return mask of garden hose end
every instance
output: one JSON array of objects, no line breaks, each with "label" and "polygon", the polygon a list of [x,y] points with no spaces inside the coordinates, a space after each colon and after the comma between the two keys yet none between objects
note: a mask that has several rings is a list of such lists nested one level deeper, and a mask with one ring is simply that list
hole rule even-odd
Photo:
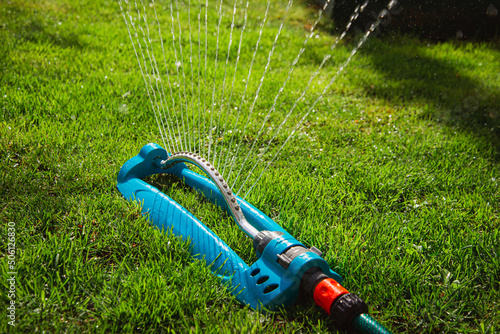
[{"label": "garden hose end", "polygon": [[349,292],[341,285],[338,282],[324,274],[319,268],[312,268],[304,274],[301,281],[302,288],[306,295],[311,296],[318,305],[328,313],[332,319],[337,329],[352,332],[376,334],[377,333],[391,333],[372,318],[368,313],[368,306],[361,298],[354,294]]}]

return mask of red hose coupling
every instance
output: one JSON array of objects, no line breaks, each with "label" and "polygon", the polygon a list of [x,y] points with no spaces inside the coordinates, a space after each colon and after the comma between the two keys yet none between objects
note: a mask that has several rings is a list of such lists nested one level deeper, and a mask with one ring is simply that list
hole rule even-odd
[{"label": "red hose coupling", "polygon": [[313,298],[317,305],[321,307],[330,315],[331,306],[336,299],[341,296],[345,294],[349,293],[345,288],[341,286],[338,282],[331,278],[327,278],[318,283],[314,291]]}]

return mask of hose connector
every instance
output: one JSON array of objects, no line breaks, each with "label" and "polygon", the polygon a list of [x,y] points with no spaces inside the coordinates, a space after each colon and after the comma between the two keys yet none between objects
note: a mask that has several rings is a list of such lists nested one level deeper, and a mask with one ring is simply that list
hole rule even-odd
[{"label": "hose connector", "polygon": [[330,311],[330,315],[333,319],[335,325],[338,329],[343,330],[352,329],[353,319],[359,315],[364,314],[368,314],[368,307],[366,303],[359,297],[352,293],[345,293],[339,297],[332,303]]},{"label": "hose connector", "polygon": [[337,329],[344,330],[353,329],[353,320],[361,314],[368,314],[368,306],[361,298],[356,295],[351,293],[336,281],[322,272],[320,268],[315,267],[307,271],[302,277],[301,282],[302,291],[308,296],[312,297],[316,303],[318,305],[331,316]]}]

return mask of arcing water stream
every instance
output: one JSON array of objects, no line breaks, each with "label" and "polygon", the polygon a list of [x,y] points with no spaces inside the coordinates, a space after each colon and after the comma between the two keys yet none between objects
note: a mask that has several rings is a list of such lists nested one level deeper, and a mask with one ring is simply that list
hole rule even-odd
[{"label": "arcing water stream", "polygon": [[[212,9],[207,1],[187,2],[187,10],[181,10],[178,0],[174,0],[160,9],[156,1],[134,0],[118,0],[127,29],[146,88],[164,146],[170,153],[185,151],[197,152],[215,165],[238,195],[245,190],[245,198],[307,118],[345,69],[358,51],[380,24],[381,18],[374,22],[362,36],[347,58],[328,81],[318,95],[308,94],[319,74],[323,72],[338,44],[346,35],[353,23],[368,5],[369,0],[355,8],[345,29],[336,39],[316,70],[311,73],[310,78],[287,112],[276,107],[285,94],[296,95],[286,89],[293,76],[296,65],[307,48],[309,40],[315,35],[315,30],[329,1],[319,11],[316,19],[287,69],[285,78],[275,93],[272,104],[255,130],[255,110],[260,101],[262,89],[275,89],[267,84],[269,70],[275,64],[278,69],[280,60],[275,54],[293,2],[288,0],[265,60],[256,62],[267,47],[262,42],[272,29],[268,28],[271,2],[268,1],[256,35],[247,32],[249,2],[235,1],[228,5],[222,0],[213,6],[218,20],[209,23],[209,13]],[[312,101],[303,115],[295,115],[297,107],[304,99]],[[247,49],[252,44],[252,57],[241,65],[242,45]],[[192,28],[192,6],[197,15],[197,31]],[[256,63],[263,64],[261,75],[257,77],[253,71]],[[233,42],[236,25],[240,31],[237,48]],[[169,25],[170,37],[163,33],[161,27]],[[272,118],[280,120],[277,126],[268,126]],[[210,46],[208,36],[214,34],[216,42]],[[285,138],[280,145],[275,145],[279,136]],[[397,1],[393,0],[386,6],[390,10]],[[232,75],[231,83],[228,87],[227,74]],[[157,25],[156,34],[149,27]],[[239,98],[238,107],[234,103],[234,98]],[[292,115],[299,120],[292,124]],[[156,62],[162,56],[163,64]],[[271,138],[265,144],[263,137]],[[242,21],[243,15],[243,22],[237,26],[236,20]],[[219,45],[227,40],[227,46]],[[256,170],[260,170],[259,175],[254,175]],[[224,59],[223,50],[227,50]],[[242,89],[240,82],[245,82]],[[225,17],[230,17],[229,23]]]}]

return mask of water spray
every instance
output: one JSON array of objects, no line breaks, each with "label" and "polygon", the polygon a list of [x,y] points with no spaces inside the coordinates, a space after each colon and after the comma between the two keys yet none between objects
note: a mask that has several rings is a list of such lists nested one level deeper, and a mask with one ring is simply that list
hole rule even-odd
[{"label": "water spray", "polygon": [[[321,251],[315,247],[308,248],[271,219],[249,203],[234,194],[222,176],[211,163],[195,153],[185,152],[170,154],[159,145],[150,143],[144,146],[138,154],[123,165],[118,176],[118,189],[126,199],[139,202],[142,206],[142,212],[149,220],[152,225],[164,231],[170,231],[174,234],[191,243],[191,254],[205,263],[215,275],[219,277],[238,301],[260,311],[274,310],[295,304],[301,296],[312,299],[331,316],[337,329],[368,333],[391,333],[369,315],[367,305],[361,298],[341,287],[342,277],[330,269],[329,265],[322,257]],[[222,240],[218,236],[186,209],[159,190],[141,179],[160,173],[164,173],[176,176],[191,188],[228,213],[242,230],[252,239],[258,259],[249,266]],[[188,168],[186,164],[195,165],[204,172],[206,176],[197,173]]]}]

